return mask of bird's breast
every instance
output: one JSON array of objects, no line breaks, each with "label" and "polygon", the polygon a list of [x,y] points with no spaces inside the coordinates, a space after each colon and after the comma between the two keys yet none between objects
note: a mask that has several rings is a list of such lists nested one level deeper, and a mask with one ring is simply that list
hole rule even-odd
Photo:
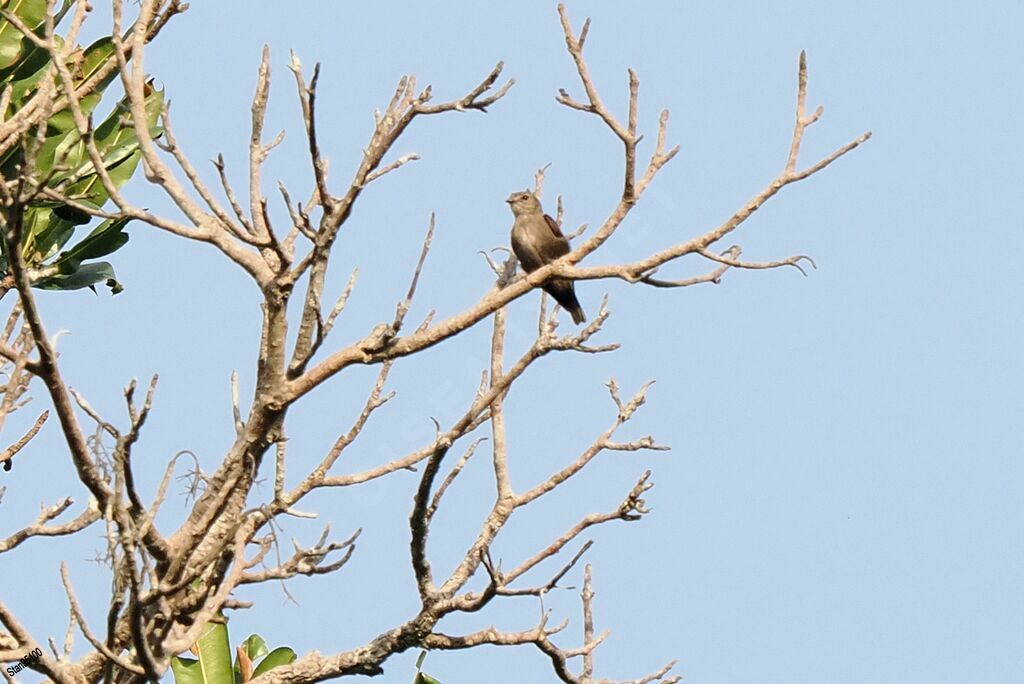
[{"label": "bird's breast", "polygon": [[535,232],[531,228],[528,221],[517,219],[511,233],[511,241],[513,249],[523,268],[529,272],[541,267],[544,263],[542,256],[541,244]]}]

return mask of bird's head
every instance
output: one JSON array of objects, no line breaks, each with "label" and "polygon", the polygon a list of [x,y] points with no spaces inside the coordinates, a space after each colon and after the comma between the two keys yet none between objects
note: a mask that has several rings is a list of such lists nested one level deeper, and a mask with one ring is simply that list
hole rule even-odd
[{"label": "bird's head", "polygon": [[515,216],[533,213],[537,213],[541,211],[541,204],[537,197],[530,191],[525,190],[520,192],[516,192],[510,195],[506,200]]}]

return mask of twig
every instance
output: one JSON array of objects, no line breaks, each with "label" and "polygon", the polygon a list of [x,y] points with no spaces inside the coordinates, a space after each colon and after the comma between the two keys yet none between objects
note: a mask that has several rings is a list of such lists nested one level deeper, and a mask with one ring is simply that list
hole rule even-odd
[{"label": "twig", "polygon": [[45,410],[37,419],[33,425],[24,435],[13,444],[0,453],[0,461],[3,465],[3,469],[7,471],[11,469],[14,456],[24,448],[35,436],[39,431],[49,416],[49,411]]},{"label": "twig", "polygon": [[435,216],[433,212],[431,214],[427,233],[422,245],[421,250],[409,288],[403,301],[397,306],[395,318],[392,324],[392,330],[396,335],[400,330],[403,322],[415,295],[422,269],[430,249],[435,229]]},{"label": "twig", "polygon": [[44,507],[33,524],[18,531],[0,541],[0,553],[9,551],[28,539],[34,537],[50,537],[71,535],[85,528],[101,518],[100,510],[93,502],[74,519],[59,525],[47,526],[46,523],[58,517],[74,503],[73,499],[67,497],[61,501],[49,507]]}]

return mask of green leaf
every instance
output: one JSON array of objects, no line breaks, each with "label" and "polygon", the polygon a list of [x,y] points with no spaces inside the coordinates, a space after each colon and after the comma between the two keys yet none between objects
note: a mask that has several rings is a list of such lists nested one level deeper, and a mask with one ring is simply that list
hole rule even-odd
[{"label": "green leaf", "polygon": [[[0,69],[7,69],[17,62],[21,56],[24,47],[30,43],[14,25],[4,19],[0,19]],[[0,3],[0,7],[16,16],[29,28],[34,29],[42,22],[46,8],[46,0],[6,0]]]},{"label": "green leaf", "polygon": [[[244,641],[239,646],[244,652],[249,659],[250,665],[259,659],[267,655],[269,651],[264,639],[259,634],[252,634]],[[233,669],[235,684],[241,684],[242,680],[241,664],[238,657],[236,656]]]},{"label": "green leaf", "polygon": [[264,639],[259,634],[253,634],[240,644],[243,648],[251,660],[255,661],[265,656],[270,652]]},{"label": "green leaf", "polygon": [[60,24],[64,17],[75,3],[75,0],[63,0],[63,6],[55,13],[54,20],[54,25],[55,27]]},{"label": "green leaf", "polygon": [[58,252],[71,238],[75,229],[75,224],[51,214],[46,225],[34,237],[33,252],[39,256],[32,259],[30,263],[38,264],[43,262]]},{"label": "green leaf", "polygon": [[172,657],[172,669],[177,684],[233,684],[233,678],[227,628],[225,624],[209,622],[205,626],[203,632],[194,647],[199,653],[199,659]]},{"label": "green leaf", "polygon": [[28,52],[14,67],[9,75],[2,81],[11,85],[11,103],[9,109],[11,113],[23,104],[22,99],[34,88],[44,74],[51,61],[49,53],[45,49],[32,45]]},{"label": "green leaf", "polygon": [[[109,163],[105,160],[108,175],[116,188],[121,188],[133,176],[141,158],[141,151],[137,143],[129,147],[121,148],[118,155],[110,157]],[[106,192],[97,176],[91,186],[88,186],[84,189],[94,195],[97,190],[96,186]]]},{"label": "green leaf", "polygon": [[[138,141],[134,140],[127,144],[118,146],[102,157],[103,165],[115,186],[119,188],[131,177],[141,156]],[[81,176],[67,191],[69,195],[86,195],[91,196],[98,193],[102,188],[102,200],[92,200],[100,205],[106,198],[106,190],[95,171],[91,159],[79,165],[75,173],[68,176]]]},{"label": "green leaf", "polygon": [[45,208],[27,210],[22,217],[22,238],[21,249],[22,257],[29,266],[35,266],[42,260],[43,254],[36,247],[36,237],[48,227],[52,212]]},{"label": "green leaf", "polygon": [[253,674],[254,678],[273,668],[283,665],[289,664],[295,661],[297,657],[294,651],[288,647],[280,647],[273,650],[270,654],[265,657],[255,669]]},{"label": "green leaf", "polygon": [[51,209],[44,207],[32,207],[26,210],[23,220],[23,231],[25,236],[22,243],[22,255],[28,265],[33,266],[38,265],[59,251],[70,238],[74,228],[74,224],[54,215]]},{"label": "green leaf", "polygon": [[60,273],[65,274],[77,271],[82,261],[103,257],[107,256],[120,248],[129,241],[129,236],[122,231],[131,219],[126,218],[105,221],[98,226],[85,238],[71,249],[61,254],[54,263],[58,268]]},{"label": "green leaf", "polygon": [[[83,83],[96,74],[109,61],[113,59],[114,49],[112,38],[108,37],[100,38],[82,52],[79,70],[75,77],[76,85]],[[97,86],[92,92],[80,98],[79,102],[83,113],[87,116],[93,111],[101,99],[103,90],[113,81],[117,74],[116,70],[110,72]],[[65,131],[70,130],[75,127],[73,116],[69,108],[52,115],[48,121],[48,126],[54,130]]]},{"label": "green leaf", "polygon": [[[110,36],[106,36],[96,41],[84,50],[81,72],[78,79],[80,83],[85,81],[94,76],[108,61],[114,57],[115,51],[113,41]],[[105,79],[105,83],[110,83],[118,72],[114,71]]]},{"label": "green leaf", "polygon": [[[131,115],[126,101],[122,100],[108,118],[96,129],[95,138],[98,149],[103,153],[104,166],[115,187],[120,188],[133,176],[141,158],[141,152],[137,134],[131,122]],[[85,196],[93,203],[101,205],[110,197],[91,164],[87,162],[78,170],[76,175],[85,175],[83,179],[77,182],[68,189],[68,194]],[[146,84],[147,91],[145,108],[150,135],[158,138],[162,133],[162,127],[157,125],[164,103],[164,91],[152,89],[151,84]]]},{"label": "green leaf", "polygon": [[[107,262],[93,262],[82,265],[72,273],[53,276],[39,281],[34,284],[36,288],[44,290],[75,290],[94,286],[101,283],[106,284],[115,295],[124,289],[115,279],[112,265]],[[227,668],[230,669],[230,661]]]},{"label": "green leaf", "polygon": [[[15,15],[31,28],[35,28],[42,23],[45,13],[47,3],[46,0],[0,0],[0,6],[6,11]],[[17,31],[17,27],[11,26],[8,28],[13,31]],[[0,35],[4,29],[0,26]],[[6,24],[8,22],[4,21],[2,23]]]},{"label": "green leaf", "polygon": [[[53,131],[64,132],[75,130],[76,127],[73,115],[69,109],[64,109],[52,115],[47,121],[48,128]],[[102,87],[101,87],[79,98],[79,104],[84,116],[88,117],[98,104],[102,97]]]},{"label": "green leaf", "polygon": [[441,684],[441,682],[435,678],[427,674],[422,672],[418,672],[416,680],[414,684]]},{"label": "green leaf", "polygon": [[440,681],[421,671],[422,666],[427,654],[427,650],[422,650],[419,655],[416,661],[416,675],[413,684],[441,684]]},{"label": "green leaf", "polygon": [[[123,98],[115,107],[113,112],[96,128],[94,138],[99,149],[105,152],[124,145],[137,144],[137,138],[134,128],[131,123],[131,112],[127,98]],[[151,136],[158,137],[162,132],[162,128],[156,125],[163,108],[165,97],[164,90],[156,90],[150,82],[145,85],[146,93],[145,112]]]},{"label": "green leaf", "polygon": [[233,679],[231,656],[231,652],[226,624],[209,622],[205,627],[197,643],[200,661],[207,684],[233,684]]},{"label": "green leaf", "polygon": [[151,137],[159,137],[162,133],[162,128],[157,125],[165,103],[165,91],[154,89],[152,79],[146,85],[146,102],[145,109]]},{"label": "green leaf", "polygon": [[74,169],[81,163],[85,150],[77,130],[73,129],[53,134],[46,138],[36,154],[35,166],[39,174],[49,174],[55,164],[59,164],[70,168],[72,170],[57,174],[51,179],[50,186],[54,185],[66,177],[74,173]]},{"label": "green leaf", "polygon": [[119,137],[128,133],[135,134],[130,126],[126,126],[130,120],[130,109],[125,97],[116,103],[111,113],[96,128],[94,132],[94,139],[99,149],[103,150],[112,145],[117,143]]},{"label": "green leaf", "polygon": [[[52,209],[55,215],[76,225],[83,225],[91,222],[93,215],[85,211],[67,204],[55,203]],[[88,201],[79,200],[79,203],[89,206],[95,210],[99,210],[100,207]]]},{"label": "green leaf", "polygon": [[176,656],[172,658],[170,663],[174,678],[176,684],[206,684],[198,659],[186,658]]}]

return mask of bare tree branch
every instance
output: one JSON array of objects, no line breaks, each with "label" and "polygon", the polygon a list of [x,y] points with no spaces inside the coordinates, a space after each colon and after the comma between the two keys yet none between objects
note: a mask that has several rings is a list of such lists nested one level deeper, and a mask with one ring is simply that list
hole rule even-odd
[{"label": "bare tree branch", "polygon": [[[562,105],[592,115],[623,145],[622,187],[609,214],[563,258],[517,279],[512,257],[500,264],[484,253],[496,277],[494,286],[467,309],[436,321],[433,309],[414,327],[406,324],[436,229],[433,213],[404,298],[372,328],[341,348],[325,349],[329,334],[354,290],[356,270],[329,311],[323,303],[331,255],[356,204],[371,183],[421,157],[415,152],[393,155],[398,140],[419,116],[487,109],[506,95],[515,80],[500,84],[502,61],[463,95],[438,103],[411,73],[402,77],[380,113],[348,183],[335,188],[317,118],[319,63],[307,81],[297,55],[290,56],[311,170],[308,202],[294,201],[282,183],[277,184],[288,213],[284,233],[276,232],[262,186],[265,161],[284,134],[263,140],[271,86],[270,50],[262,51],[251,108],[246,188],[234,193],[221,155],[214,163],[226,204],[213,194],[173,133],[168,107],[161,112],[163,140],[149,126],[146,109],[152,81],[145,71],[145,46],[185,4],[177,0],[140,0],[133,21],[126,20],[124,0],[113,0],[112,53],[96,73],[121,76],[146,178],[174,203],[176,219],[134,206],[110,175],[95,139],[87,96],[103,82],[92,77],[79,84],[75,37],[88,16],[88,2],[77,0],[67,36],[56,35],[55,3],[50,2],[42,31],[29,27],[8,7],[2,15],[51,61],[30,101],[0,123],[0,155],[16,145],[39,146],[48,116],[67,109],[79,143],[116,208],[91,207],[63,183],[49,188],[29,159],[14,177],[0,179],[0,223],[9,265],[0,292],[17,291],[16,307],[0,338],[0,356],[10,381],[1,388],[0,420],[20,406],[30,377],[38,377],[47,389],[79,478],[92,496],[80,516],[61,525],[53,522],[72,505],[70,497],[42,510],[35,522],[0,542],[0,552],[12,550],[29,538],[73,534],[101,519],[112,584],[104,636],[92,630],[62,567],[72,617],[92,649],[72,664],[70,634],[60,659],[43,658],[36,668],[57,682],[137,682],[164,677],[172,657],[193,645],[207,623],[228,609],[251,605],[234,594],[244,585],[334,573],[352,557],[359,529],[347,539],[331,542],[329,525],[313,545],[281,554],[279,516],[317,517],[296,507],[317,489],[350,487],[401,471],[420,469],[410,517],[410,560],[421,601],[409,619],[349,650],[325,655],[314,651],[251,680],[256,683],[313,682],[342,676],[379,674],[387,658],[410,648],[464,649],[484,645],[530,645],[544,654],[561,682],[597,684],[595,651],[609,634],[595,632],[591,567],[583,570],[581,646],[561,648],[563,625],[551,627],[542,599],[569,577],[592,544],[583,533],[609,521],[637,521],[649,511],[650,470],[640,477],[617,507],[599,512],[579,511],[576,523],[535,545],[538,550],[505,573],[491,561],[491,548],[518,510],[557,490],[606,452],[664,451],[650,435],[623,441],[618,432],[645,402],[650,383],[624,399],[613,379],[607,387],[617,413],[609,426],[540,482],[517,492],[509,435],[516,415],[504,410],[515,383],[541,358],[553,352],[604,353],[619,346],[594,340],[610,316],[606,296],[591,323],[560,335],[557,317],[542,296],[535,340],[506,364],[506,305],[555,279],[614,279],[663,289],[718,282],[727,270],[815,266],[805,255],[764,262],[742,261],[738,244],[720,252],[715,246],[784,187],[816,173],[871,137],[868,132],[801,170],[799,152],[806,129],[823,115],[821,107],[807,115],[807,58],[800,54],[795,124],[787,158],[779,175],[725,221],[698,234],[669,239],[666,247],[628,263],[581,265],[617,231],[659,172],[679,151],[667,143],[668,110],[661,111],[649,161],[637,159],[640,131],[639,74],[627,68],[625,113],[615,114],[604,103],[584,55],[590,19],[575,32],[564,6],[557,7],[565,44],[584,95],[577,99],[562,89],[555,99]],[[63,203],[92,217],[139,220],[177,236],[211,244],[249,275],[262,300],[261,330],[255,364],[254,394],[243,408],[237,373],[231,379],[232,442],[209,477],[195,466],[190,491],[197,499],[177,529],[164,536],[155,523],[182,451],[172,458],[150,502],[137,481],[133,460],[155,397],[156,377],[140,402],[134,380],[124,389],[128,426],[118,427],[67,386],[30,287],[42,276],[36,262],[26,263],[21,248],[25,207],[39,201]],[[386,455],[360,471],[340,467],[341,456],[363,435],[370,420],[387,420],[388,376],[397,362],[457,336],[490,318],[489,361],[478,386],[469,386],[464,412],[414,451]],[[361,411],[313,466],[303,468],[289,487],[289,470],[297,467],[287,423],[291,407],[347,367],[379,364]],[[451,572],[435,576],[428,541],[438,510],[484,439],[489,441],[494,497]],[[437,630],[441,619],[526,595],[541,602],[540,621],[529,631],[506,631],[493,627],[457,636]],[[0,603],[0,658],[36,643]],[[707,273],[687,278],[664,277],[658,270],[686,255],[714,262]],[[580,548],[547,577],[527,586],[525,575],[579,542]],[[45,411],[30,431],[0,455],[5,464],[29,443],[46,419]],[[489,436],[468,444],[454,464],[444,462],[452,448],[489,423]],[[632,683],[678,682],[670,664]],[[273,466],[273,495],[255,502],[258,481]],[[97,423],[88,437],[79,423],[79,411]],[[566,220],[566,202],[556,197],[556,223]],[[544,189],[545,165],[533,177],[538,197]],[[0,94],[0,111],[6,112],[13,96],[9,88]]]},{"label": "bare tree branch", "polygon": [[49,411],[43,411],[35,422],[23,436],[10,446],[0,453],[0,461],[3,465],[3,469],[8,471],[11,469],[14,456],[20,452],[37,434],[49,416]]}]

